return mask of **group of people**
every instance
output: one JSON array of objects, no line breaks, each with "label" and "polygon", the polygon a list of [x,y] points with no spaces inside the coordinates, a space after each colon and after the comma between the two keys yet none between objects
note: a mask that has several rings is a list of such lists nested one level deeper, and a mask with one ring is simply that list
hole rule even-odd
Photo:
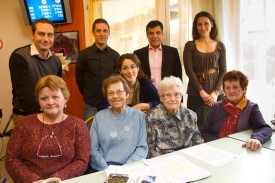
[{"label": "group of people", "polygon": [[32,182],[41,183],[45,179],[52,177],[58,177],[63,180],[82,175],[89,165],[94,171],[104,170],[110,165],[122,165],[168,153],[220,138],[226,137],[231,134],[253,128],[253,133],[243,146],[254,151],[259,149],[272,135],[271,127],[265,122],[257,104],[246,98],[248,79],[242,72],[235,70],[226,72],[226,52],[224,44],[217,40],[218,30],[214,19],[209,13],[203,11],[196,15],[193,24],[193,40],[186,43],[183,54],[184,66],[187,76],[189,77],[187,107],[182,106],[183,87],[181,63],[177,49],[166,45],[162,44],[163,26],[161,22],[157,20],[149,22],[146,27],[146,34],[150,45],[133,52],[121,55],[106,44],[111,31],[108,22],[102,18],[95,20],[92,27],[95,43],[79,53],[76,65],[76,78],[78,87],[83,96],[85,104],[84,111],[84,120],[94,116],[90,130],[82,120],[63,112],[70,95],[65,82],[61,77],[61,65],[58,58],[49,51],[54,41],[54,26],[47,19],[41,19],[32,24],[32,32],[33,44],[15,50],[10,57],[10,68],[13,91],[13,112],[16,125],[9,142],[6,157],[6,169],[15,182]]}]

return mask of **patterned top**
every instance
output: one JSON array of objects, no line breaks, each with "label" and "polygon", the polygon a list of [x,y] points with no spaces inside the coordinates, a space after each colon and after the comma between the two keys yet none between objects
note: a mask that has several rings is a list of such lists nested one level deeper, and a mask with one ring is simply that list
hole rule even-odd
[{"label": "patterned top", "polygon": [[[7,171],[15,183],[20,183],[31,182],[52,177],[57,177],[62,180],[80,176],[85,172],[89,161],[90,149],[90,138],[87,126],[83,121],[71,115],[70,115],[63,121],[59,123],[50,125],[42,123],[37,117],[37,114],[33,114],[25,117],[20,121],[19,121],[14,130],[8,144],[5,164]],[[52,131],[54,134],[53,138],[51,138]],[[61,146],[59,150],[58,144]]]},{"label": "patterned top", "polygon": [[149,158],[161,155],[195,145],[200,144],[204,142],[198,129],[197,124],[197,118],[196,113],[182,106],[179,107],[179,109],[175,115],[171,115],[165,108],[163,104],[159,104],[159,105],[152,109],[149,113],[146,118],[147,124],[147,140],[149,148],[148,158]]}]

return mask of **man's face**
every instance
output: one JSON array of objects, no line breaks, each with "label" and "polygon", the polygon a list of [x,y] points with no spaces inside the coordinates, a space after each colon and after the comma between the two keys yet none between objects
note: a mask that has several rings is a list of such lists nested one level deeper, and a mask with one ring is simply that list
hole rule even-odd
[{"label": "man's face", "polygon": [[100,46],[104,46],[107,45],[107,41],[110,35],[110,32],[107,24],[103,23],[98,23],[96,24],[95,25],[95,31],[94,29],[93,34],[95,38],[95,43]]},{"label": "man's face", "polygon": [[147,38],[149,42],[150,45],[155,49],[159,48],[160,45],[162,41],[163,35],[163,33],[160,26],[157,26],[153,28],[148,28],[147,34]]},{"label": "man's face", "polygon": [[51,24],[45,23],[37,23],[36,26],[36,30],[33,34],[32,32],[32,38],[35,46],[40,54],[44,52],[48,52],[48,51],[52,46],[54,42],[54,28]]}]

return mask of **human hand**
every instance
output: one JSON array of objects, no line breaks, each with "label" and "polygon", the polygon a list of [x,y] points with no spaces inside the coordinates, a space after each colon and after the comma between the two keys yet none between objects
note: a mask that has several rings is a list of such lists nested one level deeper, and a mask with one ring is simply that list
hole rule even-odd
[{"label": "human hand", "polygon": [[255,151],[262,148],[262,145],[260,141],[256,139],[250,139],[246,141],[242,146],[243,147],[245,147],[253,151]]},{"label": "human hand", "polygon": [[43,180],[38,180],[36,181],[32,182],[34,183],[43,183],[45,181]]},{"label": "human hand", "polygon": [[199,92],[200,96],[204,102],[206,104],[204,105],[212,106],[214,102],[214,98],[203,90],[202,90]]}]

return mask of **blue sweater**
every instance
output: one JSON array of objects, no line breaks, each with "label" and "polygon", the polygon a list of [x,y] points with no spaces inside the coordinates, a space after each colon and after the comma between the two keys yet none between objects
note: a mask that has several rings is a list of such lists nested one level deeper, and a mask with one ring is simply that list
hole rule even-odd
[{"label": "blue sweater", "polygon": [[[271,128],[264,120],[257,104],[253,103],[249,100],[247,100],[247,105],[241,113],[237,120],[237,123],[236,132],[246,131],[244,130],[252,129],[253,131],[251,138],[256,139],[258,139],[262,144],[266,142],[272,135],[272,130]],[[228,115],[228,113],[224,110],[222,101],[219,101],[212,107],[209,115],[206,120],[200,128],[201,134],[205,141],[206,142],[218,139],[219,132],[225,120]]]},{"label": "blue sweater", "polygon": [[[150,106],[150,110],[159,104],[160,104],[160,100],[156,87],[148,80],[139,80],[140,87],[139,102],[142,103],[148,103]],[[109,104],[105,97],[103,97],[101,101],[97,106],[97,110],[99,111],[103,109],[105,109],[109,107]]]},{"label": "blue sweater", "polygon": [[110,165],[121,165],[130,163],[138,161],[147,158],[148,148],[146,140],[147,137],[146,132],[145,116],[142,112],[127,106],[125,114],[113,114],[111,108],[100,111],[95,115],[91,129],[90,134],[92,142],[91,143],[91,159],[90,164],[94,170],[102,170],[106,169]]}]

